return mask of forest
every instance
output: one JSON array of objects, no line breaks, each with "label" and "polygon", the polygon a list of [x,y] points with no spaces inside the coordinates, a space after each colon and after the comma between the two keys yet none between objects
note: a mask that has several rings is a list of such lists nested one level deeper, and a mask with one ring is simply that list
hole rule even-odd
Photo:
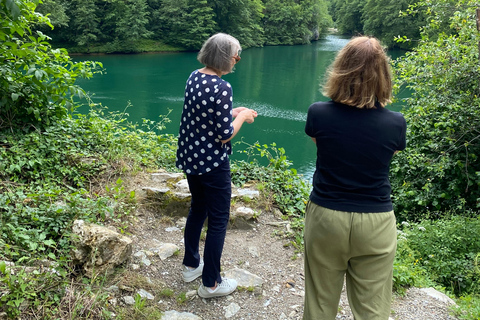
[{"label": "forest", "polygon": [[[336,28],[339,33],[353,35],[361,33],[379,37],[386,45],[407,48],[404,56],[392,62],[395,92],[409,91],[403,111],[407,122],[407,148],[395,156],[391,164],[392,197],[398,224],[398,244],[393,279],[396,294],[401,295],[410,287],[434,287],[452,297],[457,304],[451,310],[458,319],[480,320],[480,74],[479,51],[480,36],[475,15],[480,4],[472,0],[237,0],[44,0],[0,0],[0,315],[12,319],[92,319],[89,315],[94,312],[102,319],[135,319],[127,308],[111,306],[105,287],[112,280],[102,276],[90,280],[81,276],[71,260],[72,238],[71,226],[75,219],[108,225],[126,234],[134,221],[135,197],[124,185],[122,178],[159,169],[174,170],[176,138],[162,132],[167,117],[132,124],[120,114],[111,113],[92,102],[76,81],[103,72],[102,64],[94,61],[74,62],[65,46],[76,46],[85,52],[99,43],[110,44],[108,52],[138,52],[138,40],[160,41],[176,50],[196,50],[205,38],[217,31],[232,33],[247,47],[259,46],[305,44],[321,36],[329,28]],[[309,189],[305,181],[298,176],[281,147],[255,145],[250,150],[268,158],[269,164],[263,167],[257,159],[232,163],[232,181],[240,185],[255,180],[265,196],[291,225],[291,233],[285,235],[285,241],[302,251],[303,219]],[[153,319],[160,305],[139,300],[146,312],[137,319]],[[25,272],[26,268],[41,263],[54,266],[55,272]],[[75,112],[82,103],[91,107],[88,115]],[[171,293],[170,302],[177,305],[180,293]],[[68,293],[74,293],[75,299],[65,304]]]},{"label": "forest", "polygon": [[52,42],[62,45],[75,46],[78,51],[90,52],[95,45],[101,43],[106,44],[105,52],[131,52],[140,51],[139,42],[143,40],[157,41],[181,50],[197,50],[210,34],[221,31],[237,37],[245,48],[272,45],[286,45],[305,44],[318,39],[331,28],[337,29],[340,33],[349,35],[364,34],[379,37],[388,47],[412,48],[412,42],[400,43],[393,40],[399,35],[414,39],[420,36],[419,28],[424,22],[423,14],[409,15],[402,15],[415,0],[402,0],[396,1],[382,0],[235,0],[49,0],[44,0],[38,7],[38,11],[49,17],[54,29],[47,27],[41,29],[52,38]]}]

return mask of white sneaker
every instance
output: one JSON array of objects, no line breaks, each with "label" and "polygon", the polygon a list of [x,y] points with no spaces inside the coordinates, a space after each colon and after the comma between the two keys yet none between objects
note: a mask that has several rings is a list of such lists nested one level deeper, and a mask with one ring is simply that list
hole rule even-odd
[{"label": "white sneaker", "polygon": [[184,265],[183,266],[183,272],[182,270],[183,280],[186,282],[190,282],[196,279],[202,275],[204,264],[203,260],[201,260],[198,267],[194,269],[191,268]]},{"label": "white sneaker", "polygon": [[237,286],[237,281],[233,279],[222,279],[221,283],[217,284],[217,287],[213,290],[209,288],[204,286],[203,284],[199,287],[198,291],[198,295],[203,298],[208,298],[224,296],[228,295],[234,291],[236,291],[235,290]]}]

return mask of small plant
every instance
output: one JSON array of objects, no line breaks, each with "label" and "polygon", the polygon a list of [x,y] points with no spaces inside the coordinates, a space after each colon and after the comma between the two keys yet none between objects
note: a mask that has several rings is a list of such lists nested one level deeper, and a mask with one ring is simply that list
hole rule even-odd
[{"label": "small plant", "polygon": [[162,297],[167,298],[171,298],[173,296],[174,292],[172,289],[168,288],[163,288],[165,289],[160,290],[159,295]]},{"label": "small plant", "polygon": [[187,293],[183,292],[178,295],[176,301],[177,299],[177,303],[182,304],[184,304],[187,300],[186,294]]}]

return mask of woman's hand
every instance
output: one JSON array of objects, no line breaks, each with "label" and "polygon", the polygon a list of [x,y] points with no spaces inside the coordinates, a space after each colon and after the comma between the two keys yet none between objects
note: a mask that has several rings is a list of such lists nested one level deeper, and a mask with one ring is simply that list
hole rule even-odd
[{"label": "woman's hand", "polygon": [[237,115],[237,117],[243,117],[244,121],[250,124],[253,123],[258,114],[257,113],[255,110],[244,108],[244,109],[240,111]]},{"label": "woman's hand", "polygon": [[249,108],[243,107],[239,107],[235,108],[231,111],[233,111],[232,113],[232,117],[235,118],[236,118],[241,111],[248,109]]}]

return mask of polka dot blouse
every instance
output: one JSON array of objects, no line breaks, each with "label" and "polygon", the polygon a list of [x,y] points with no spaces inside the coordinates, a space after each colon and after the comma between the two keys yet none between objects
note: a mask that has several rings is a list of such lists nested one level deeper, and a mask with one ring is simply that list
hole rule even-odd
[{"label": "polka dot blouse", "polygon": [[215,75],[204,74],[196,70],[188,78],[185,90],[185,95],[179,133],[176,166],[187,174],[200,175],[211,171],[228,159],[228,154],[231,154],[231,143],[222,144],[221,140],[230,139],[234,130],[232,123],[232,88],[228,82]]}]

